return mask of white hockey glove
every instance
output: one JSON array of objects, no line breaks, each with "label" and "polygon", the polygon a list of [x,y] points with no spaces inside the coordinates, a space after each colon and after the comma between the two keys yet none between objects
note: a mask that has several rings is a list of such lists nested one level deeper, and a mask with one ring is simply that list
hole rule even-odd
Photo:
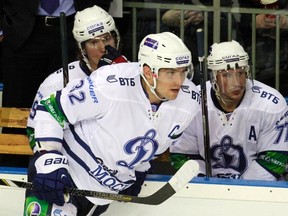
[{"label": "white hockey glove", "polygon": [[44,200],[51,204],[54,203],[59,206],[63,206],[65,202],[64,195],[64,189],[67,187],[72,187],[72,182],[70,176],[68,172],[68,163],[67,158],[57,151],[50,151],[40,155],[35,162],[36,173],[34,177],[33,184],[33,189],[38,199]]}]

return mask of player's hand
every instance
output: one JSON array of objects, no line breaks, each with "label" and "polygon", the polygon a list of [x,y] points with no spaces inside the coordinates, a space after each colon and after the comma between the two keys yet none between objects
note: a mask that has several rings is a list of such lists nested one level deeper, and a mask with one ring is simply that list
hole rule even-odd
[{"label": "player's hand", "polygon": [[256,17],[256,28],[259,29],[265,29],[274,28],[276,25],[275,18],[271,18],[265,14],[258,14]]},{"label": "player's hand", "polygon": [[67,158],[57,151],[50,151],[43,154],[38,158],[36,159],[35,163],[36,173],[33,182],[33,191],[35,192],[38,199],[44,200],[51,204],[54,203],[59,206],[63,206],[65,202],[64,195],[64,188],[68,187],[72,187],[72,182],[70,176],[68,172],[68,167]]},{"label": "player's hand", "polygon": [[185,11],[184,16],[184,25],[186,26],[190,24],[197,25],[201,23],[204,19],[203,13],[201,11],[197,11],[189,10],[190,11]]},{"label": "player's hand", "polygon": [[103,55],[98,64],[98,68],[103,66],[108,65],[119,63],[128,62],[127,58],[125,56],[121,55],[121,53],[117,50],[111,46],[109,45],[108,45],[104,48],[106,48],[107,54]]},{"label": "player's hand", "polygon": [[138,196],[139,192],[140,194],[141,188],[146,178],[147,172],[141,172],[135,171],[136,179],[135,183],[128,188],[124,190],[119,192],[119,194],[121,194],[133,196]]},{"label": "player's hand", "polygon": [[[176,10],[172,9],[165,12],[162,17],[162,22],[166,25],[170,27],[179,27],[181,23],[180,20],[180,15],[181,11],[180,10]],[[187,10],[189,11],[184,11],[184,26],[186,27],[191,24],[193,25],[197,25],[201,23],[203,21],[204,17],[202,12],[201,11]]]}]

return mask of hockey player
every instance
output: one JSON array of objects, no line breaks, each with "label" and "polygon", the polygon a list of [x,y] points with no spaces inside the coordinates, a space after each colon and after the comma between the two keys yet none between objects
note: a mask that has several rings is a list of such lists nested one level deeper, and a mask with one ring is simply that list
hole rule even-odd
[{"label": "hockey player", "polygon": [[[241,45],[235,41],[216,43],[212,45],[207,61],[211,82],[206,82],[207,90],[207,101],[210,137],[210,146],[212,177],[218,177],[238,179],[276,180],[280,179],[284,172],[287,164],[288,154],[287,124],[288,118],[287,105],[282,95],[276,90],[258,81],[249,79],[249,73],[248,56]],[[188,158],[197,160],[202,168],[202,173],[205,174],[205,161],[202,120],[202,112],[200,111],[195,119],[190,124],[176,144],[170,148],[172,165],[178,169]]]},{"label": "hockey player", "polygon": [[[70,81],[75,79],[82,78],[89,76],[93,71],[102,66],[116,63],[127,62],[127,59],[118,51],[120,40],[120,35],[113,19],[105,10],[95,5],[95,6],[85,9],[76,13],[75,18],[73,32],[74,37],[78,44],[80,60],[70,63],[68,67],[69,79]],[[35,97],[28,120],[27,129],[30,145],[35,153],[39,150],[35,144],[34,133],[34,120],[37,104],[45,97],[55,91],[63,89],[63,70],[61,69],[46,78],[39,88]],[[29,211],[29,206],[33,205],[34,200],[33,195],[27,190],[25,211]],[[51,213],[48,213],[51,209],[42,208],[42,215],[48,215]],[[29,173],[28,179],[32,178],[34,174]],[[41,202],[42,207],[48,204],[44,202]]]},{"label": "hockey player", "polygon": [[[38,150],[29,169],[34,170],[33,189],[35,203],[41,203],[43,199],[49,205],[50,211],[62,211],[62,215],[81,215],[92,214],[91,203],[103,207],[112,201],[102,199],[71,196],[68,202],[64,201],[63,188],[74,186],[84,189],[114,193],[124,190],[134,184],[136,172],[143,172],[149,169],[149,161],[166,150],[170,145],[178,139],[200,108],[200,100],[197,87],[185,77],[193,70],[190,51],[176,35],[168,32],[147,35],[141,42],[138,56],[139,62],[115,64],[99,68],[87,78],[72,81],[63,89],[52,94],[48,97],[43,99],[37,108],[35,119],[35,136]],[[99,211],[93,215],[100,215]]]},{"label": "hockey player", "polygon": [[[95,6],[83,10],[76,13],[74,24],[73,33],[74,37],[78,44],[80,60],[73,62],[68,65],[69,81],[79,78],[83,78],[90,75],[91,72],[102,66],[115,63],[125,62],[128,60],[117,51],[120,41],[120,35],[113,19],[105,10],[95,5]],[[63,88],[63,70],[59,68],[59,70],[47,77],[40,86],[36,94],[31,110],[27,126],[27,131],[29,138],[31,148],[34,149],[35,145],[34,134],[34,117],[36,108],[40,100],[47,96],[52,92],[59,90]]]}]

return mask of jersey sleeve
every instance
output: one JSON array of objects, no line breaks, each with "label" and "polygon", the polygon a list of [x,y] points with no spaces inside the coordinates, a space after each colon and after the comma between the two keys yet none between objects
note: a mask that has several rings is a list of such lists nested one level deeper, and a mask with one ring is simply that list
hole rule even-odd
[{"label": "jersey sleeve", "polygon": [[27,127],[26,129],[31,149],[34,151],[35,145],[36,147],[35,136],[35,131],[34,133],[35,124],[34,119],[36,114],[36,110],[39,103],[42,99],[43,98],[41,93],[39,92],[43,92],[41,90],[41,86],[40,86],[35,96],[34,100],[30,109],[30,111],[27,122]]},{"label": "jersey sleeve", "polygon": [[[260,124],[258,141],[257,148],[257,157],[255,161],[254,160],[243,175],[244,179],[253,179],[273,180],[281,178],[286,171],[286,165],[288,161],[288,129],[287,125],[288,119],[288,111],[286,103],[284,98],[281,98],[278,105],[273,108],[268,107],[266,111],[259,112],[259,118]],[[255,171],[257,167],[257,172]]]},{"label": "jersey sleeve", "polygon": [[101,91],[101,87],[96,87],[95,82],[89,77],[86,78],[74,80],[68,83],[66,87],[60,91],[55,92],[41,101],[41,105],[38,105],[35,120],[35,135],[36,141],[51,141],[62,142],[63,136],[63,129],[67,128],[70,124],[74,124],[82,120],[92,118],[92,117],[101,118],[105,112],[110,110],[109,107],[112,106],[111,100],[104,96]]},{"label": "jersey sleeve", "polygon": [[60,77],[59,74],[55,72],[56,73],[53,73],[45,79],[38,89],[31,107],[27,123],[27,133],[30,144],[30,148],[34,151],[38,149],[34,149],[36,145],[35,138],[35,131],[34,133],[35,124],[34,119],[36,114],[36,110],[38,105],[43,98],[49,96],[49,94],[55,91],[59,90],[63,87],[62,74]]}]

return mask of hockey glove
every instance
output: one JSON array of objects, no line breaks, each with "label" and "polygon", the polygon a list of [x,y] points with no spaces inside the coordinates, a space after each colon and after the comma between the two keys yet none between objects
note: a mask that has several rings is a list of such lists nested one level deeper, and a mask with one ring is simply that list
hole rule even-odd
[{"label": "hockey glove", "polygon": [[128,188],[124,190],[119,192],[119,194],[134,196],[138,196],[139,192],[140,194],[141,188],[146,178],[146,176],[148,172],[141,172],[135,171],[136,179],[135,183]]},{"label": "hockey glove", "polygon": [[33,189],[38,199],[44,200],[51,204],[54,203],[59,206],[63,206],[65,202],[64,197],[64,187],[72,187],[72,182],[70,176],[68,172],[68,165],[67,158],[57,151],[50,151],[43,154],[38,158],[37,158],[35,162],[36,174],[33,181]]},{"label": "hockey glove", "polygon": [[121,55],[121,53],[117,50],[111,46],[109,45],[108,45],[104,48],[106,48],[107,54],[103,55],[98,64],[98,68],[102,67],[102,66],[114,64],[126,62],[128,62],[127,58],[125,56]]}]

